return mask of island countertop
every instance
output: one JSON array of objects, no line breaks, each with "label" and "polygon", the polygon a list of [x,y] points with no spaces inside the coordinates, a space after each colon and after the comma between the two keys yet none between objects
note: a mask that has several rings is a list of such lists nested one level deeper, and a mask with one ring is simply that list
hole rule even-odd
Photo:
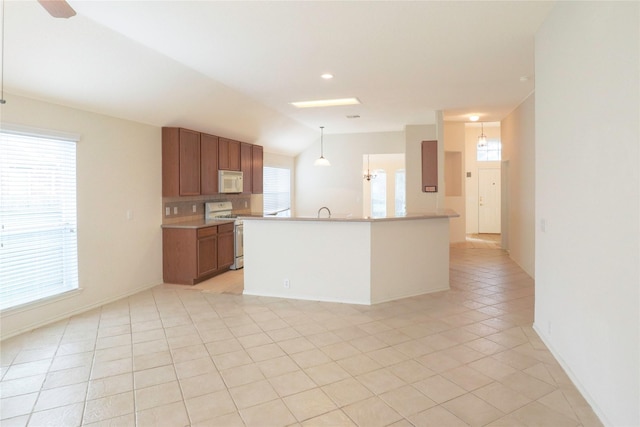
[{"label": "island countertop", "polygon": [[381,218],[347,217],[338,215],[331,218],[303,217],[244,217],[244,294],[248,295],[338,302],[369,305],[449,289],[449,222],[459,214],[450,209]]},{"label": "island countertop", "polygon": [[314,221],[353,222],[372,222],[395,221],[401,221],[423,219],[450,218],[459,217],[458,213],[450,209],[440,209],[432,212],[414,213],[409,213],[399,216],[393,216],[375,217],[365,216],[361,217],[348,215],[341,215],[329,217],[324,216],[320,217],[308,216],[279,217],[270,215],[258,216],[240,216],[239,218],[243,220],[259,220],[282,221]]}]

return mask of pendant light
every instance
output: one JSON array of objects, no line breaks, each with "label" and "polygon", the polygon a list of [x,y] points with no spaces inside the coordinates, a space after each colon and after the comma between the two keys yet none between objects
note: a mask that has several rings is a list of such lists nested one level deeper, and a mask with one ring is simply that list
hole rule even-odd
[{"label": "pendant light", "polygon": [[483,147],[487,146],[487,138],[483,131],[483,124],[481,121],[481,134],[478,138],[478,147]]},{"label": "pendant light", "polygon": [[370,155],[368,153],[367,156],[367,170],[365,174],[362,177],[368,181],[372,181],[371,180],[376,178],[378,176],[375,174],[371,174],[370,169],[369,159]]},{"label": "pendant light", "polygon": [[321,132],[321,156],[314,163],[315,166],[330,166],[330,162],[323,156],[323,132],[324,126],[320,126]]}]

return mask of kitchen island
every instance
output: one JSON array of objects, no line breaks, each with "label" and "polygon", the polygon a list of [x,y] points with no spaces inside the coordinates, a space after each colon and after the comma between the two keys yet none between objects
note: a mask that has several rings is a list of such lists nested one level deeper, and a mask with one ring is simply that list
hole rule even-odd
[{"label": "kitchen island", "polygon": [[244,294],[250,295],[348,303],[369,305],[449,289],[449,218],[459,216],[452,210],[440,210],[432,213],[410,214],[405,216],[376,218],[366,217],[317,218],[309,217],[244,217]]}]

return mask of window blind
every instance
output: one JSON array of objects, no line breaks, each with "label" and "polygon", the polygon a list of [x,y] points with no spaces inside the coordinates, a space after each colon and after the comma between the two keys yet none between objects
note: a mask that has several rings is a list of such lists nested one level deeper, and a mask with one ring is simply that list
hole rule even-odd
[{"label": "window blind", "polygon": [[0,310],[14,307],[78,288],[76,213],[76,141],[0,131]]},{"label": "window blind", "polygon": [[290,170],[285,168],[267,167],[263,167],[263,210],[265,214],[269,215],[290,216],[291,196]]}]

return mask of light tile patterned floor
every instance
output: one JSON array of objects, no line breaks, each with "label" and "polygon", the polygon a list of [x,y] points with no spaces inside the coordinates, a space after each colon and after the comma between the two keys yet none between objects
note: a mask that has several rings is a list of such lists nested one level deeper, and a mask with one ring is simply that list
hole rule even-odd
[{"label": "light tile patterned floor", "polygon": [[451,290],[368,307],[211,293],[181,286],[162,286],[1,343],[1,424],[5,426],[31,425],[160,426],[353,426],[600,426],[599,421],[532,329],[534,283],[499,249],[452,248]]}]

